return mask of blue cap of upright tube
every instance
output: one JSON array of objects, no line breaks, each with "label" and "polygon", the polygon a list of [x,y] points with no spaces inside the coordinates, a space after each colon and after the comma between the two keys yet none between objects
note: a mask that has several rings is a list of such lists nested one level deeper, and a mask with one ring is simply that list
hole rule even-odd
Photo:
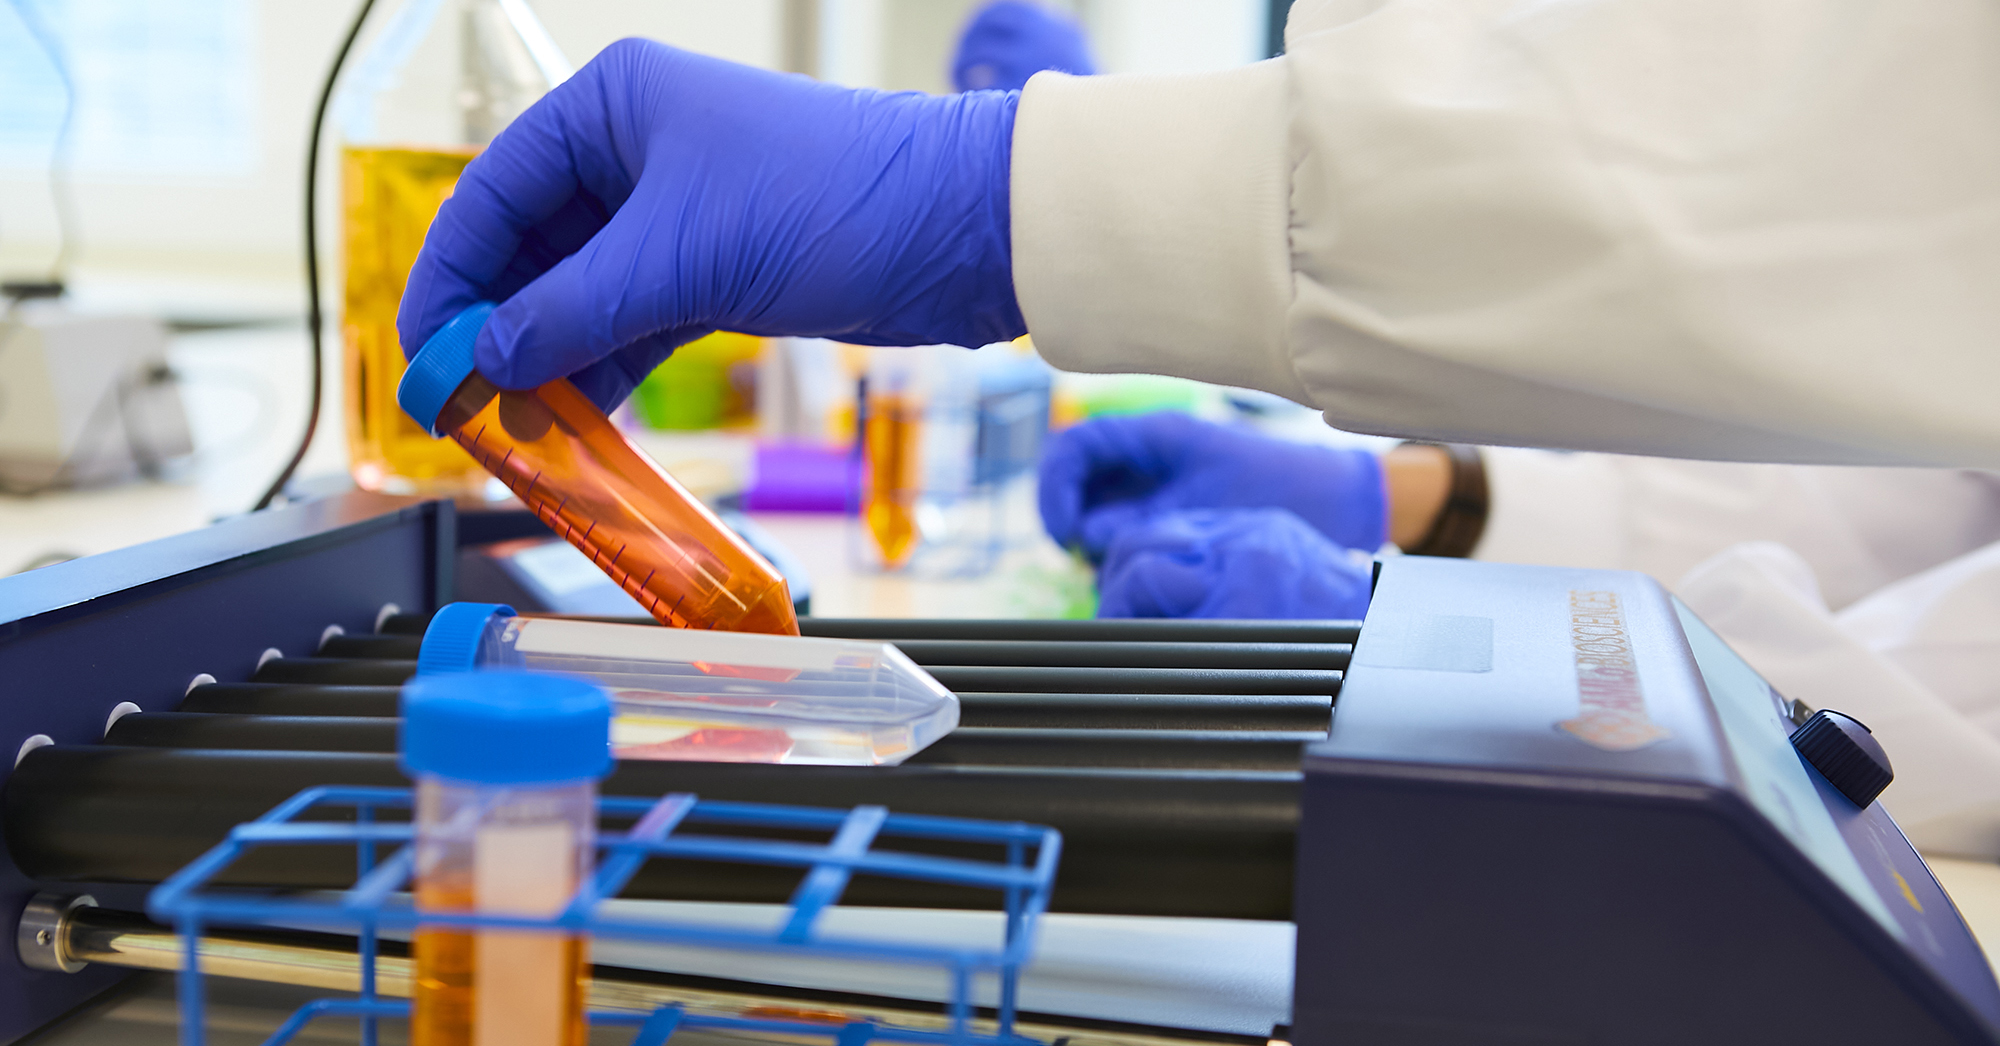
[{"label": "blue cap of upright tube", "polygon": [[433,334],[407,365],[397,391],[397,403],[431,435],[438,436],[435,422],[451,396],[474,370],[474,345],[478,335],[497,306],[490,302],[479,302],[459,313]]},{"label": "blue cap of upright tube", "polygon": [[433,617],[424,634],[417,662],[417,674],[421,676],[453,672],[467,672],[478,668],[478,654],[481,639],[489,622],[496,617],[513,617],[516,613],[513,607],[503,604],[456,602],[441,608]]},{"label": "blue cap of upright tube", "polygon": [[405,685],[402,691],[401,760],[406,771],[481,784],[504,785],[580,781],[604,777],[614,765],[610,747],[611,701],[606,691],[585,680],[567,676],[512,670],[421,675]]}]

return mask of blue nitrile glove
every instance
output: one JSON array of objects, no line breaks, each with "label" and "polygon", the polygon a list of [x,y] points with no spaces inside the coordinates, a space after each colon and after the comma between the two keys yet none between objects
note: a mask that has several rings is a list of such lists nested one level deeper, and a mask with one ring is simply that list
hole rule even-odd
[{"label": "blue nitrile glove", "polygon": [[1305,444],[1205,422],[1176,411],[1092,419],[1056,435],[1045,451],[1040,470],[1039,501],[1045,528],[1058,545],[1080,548],[1093,561],[1100,560],[1116,535],[1161,512],[1194,508],[1281,508],[1290,510],[1337,544],[1372,553],[1385,539],[1387,502],[1382,471],[1377,457],[1366,451]]},{"label": "blue nitrile glove", "polygon": [[412,353],[448,319],[477,300],[502,301],[474,347],[477,370],[503,388],[527,388],[564,375],[608,409],[675,347],[719,328],[756,335],[822,336],[871,345],[986,344],[1026,332],[1012,283],[1008,181],[1016,94],[988,92],[942,97],[851,89],[693,54],[645,40],[615,42],[505,129],[468,167],[436,218],[410,275],[397,322],[403,348]]},{"label": "blue nitrile glove", "polygon": [[964,28],[952,66],[952,80],[957,91],[997,89],[1019,91],[1036,72],[1051,70],[1077,75],[1093,75],[1096,70],[1081,28],[1072,18],[1026,0],[995,0],[980,10]]},{"label": "blue nitrile glove", "polygon": [[1099,617],[1354,619],[1366,613],[1373,572],[1368,559],[1329,540],[1289,510],[1267,509],[1169,511],[1128,528],[1111,543],[1099,576]]}]

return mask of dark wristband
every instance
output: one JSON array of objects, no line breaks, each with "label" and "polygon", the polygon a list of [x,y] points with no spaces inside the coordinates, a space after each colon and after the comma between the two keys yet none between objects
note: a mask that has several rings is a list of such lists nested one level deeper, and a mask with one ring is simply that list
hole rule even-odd
[{"label": "dark wristband", "polygon": [[1402,445],[1435,446],[1447,451],[1452,465],[1451,483],[1446,499],[1429,531],[1414,546],[1403,550],[1406,554],[1458,558],[1468,557],[1476,547],[1483,534],[1490,510],[1490,496],[1483,459],[1477,447],[1464,444],[1450,444],[1409,441]]}]

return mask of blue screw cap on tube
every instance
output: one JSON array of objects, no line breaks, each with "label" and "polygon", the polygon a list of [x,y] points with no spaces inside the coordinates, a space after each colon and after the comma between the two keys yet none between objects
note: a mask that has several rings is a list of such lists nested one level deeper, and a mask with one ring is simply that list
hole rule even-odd
[{"label": "blue screw cap on tube", "polygon": [[610,744],[612,702],[604,690],[584,680],[568,676],[508,670],[417,676],[402,689],[401,760],[406,771],[480,784],[505,785],[577,781],[604,777],[614,765]]},{"label": "blue screw cap on tube", "polygon": [[453,672],[468,672],[477,669],[480,642],[489,623],[494,617],[512,617],[517,614],[513,607],[503,604],[458,602],[448,604],[436,613],[427,627],[421,644],[416,673],[421,676]]},{"label": "blue screw cap on tube", "polygon": [[397,403],[432,436],[439,436],[435,422],[451,396],[474,370],[474,345],[478,335],[497,306],[493,302],[479,302],[462,311],[431,336],[407,366],[397,391]]}]

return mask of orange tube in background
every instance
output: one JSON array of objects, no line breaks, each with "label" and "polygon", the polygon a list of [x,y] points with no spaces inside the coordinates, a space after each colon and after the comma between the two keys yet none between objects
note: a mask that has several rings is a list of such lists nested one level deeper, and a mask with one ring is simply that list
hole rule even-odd
[{"label": "orange tube in background", "polygon": [[[584,553],[660,622],[670,626],[797,635],[799,630],[787,584],[776,569],[623,435],[589,399],[563,378],[527,391],[501,390],[471,368],[471,345],[492,307],[479,304],[452,321],[413,359],[398,398],[417,420],[458,443],[516,494],[545,524]],[[420,386],[443,387],[461,372],[467,372],[438,409]]]},{"label": "orange tube in background", "polygon": [[918,533],[915,510],[920,490],[919,454],[923,409],[907,395],[893,393],[868,397],[863,437],[867,462],[862,509],[863,519],[885,565],[893,569],[905,564],[916,548]]}]

